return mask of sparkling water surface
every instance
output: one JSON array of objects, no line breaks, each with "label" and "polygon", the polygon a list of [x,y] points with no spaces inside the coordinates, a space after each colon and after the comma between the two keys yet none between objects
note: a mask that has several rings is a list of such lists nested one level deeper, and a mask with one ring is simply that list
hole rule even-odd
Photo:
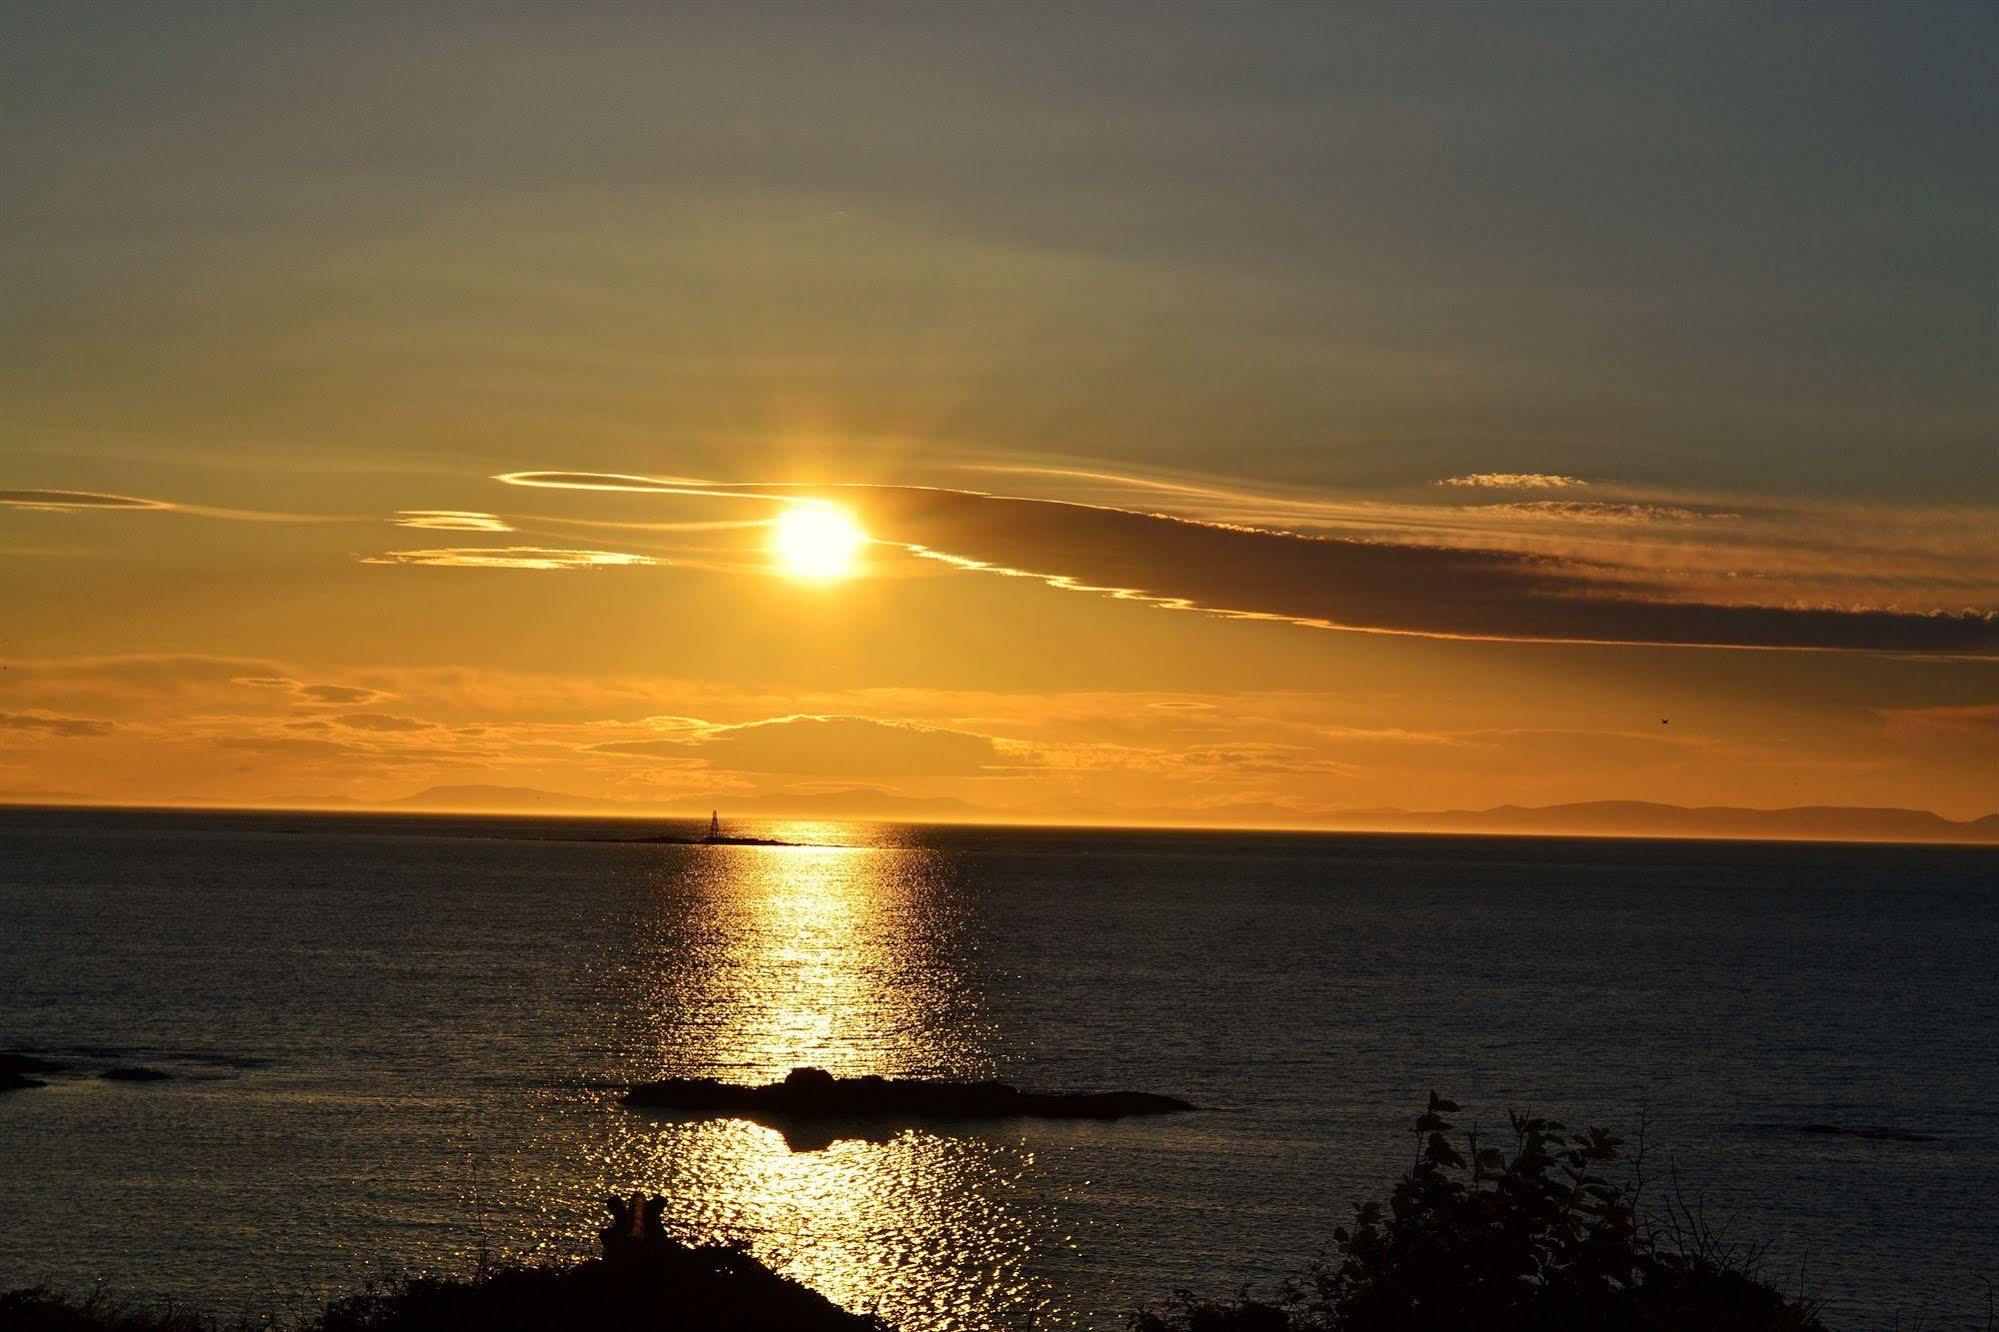
[{"label": "sparkling water surface", "polygon": [[[910,1329],[1120,1326],[1129,1305],[1186,1285],[1218,1292],[1297,1271],[1362,1195],[1384,1191],[1411,1155],[1405,1128],[1433,1086],[1490,1129],[1511,1105],[1648,1133],[1650,1161],[1742,1239],[1770,1242],[1769,1276],[1823,1298],[1840,1326],[1982,1325],[1999,1239],[1999,853],[1955,848],[973,829],[786,823],[735,829],[820,846],[707,848],[622,841],[657,829],[604,821],[94,813],[0,810],[0,1045],[69,1062],[47,1088],[0,1095],[0,1286],[47,1282],[250,1314],[301,1309],[389,1269],[465,1270],[478,1252],[560,1256],[588,1251],[608,1192],[662,1192],[681,1237],[737,1236],[779,1270]],[[801,1137],[749,1122],[627,1111],[616,1086],[672,1072],[761,1082],[803,1063],[848,1073],[1005,1078],[1039,1090],[1134,1088],[1189,1097],[1201,1113],[1107,1124],[1012,1121]],[[1933,1140],[1893,1141],[1800,1132],[1805,1124],[1893,1128]],[[92,1075],[115,1063],[158,1067],[172,1081],[119,1084]]]}]

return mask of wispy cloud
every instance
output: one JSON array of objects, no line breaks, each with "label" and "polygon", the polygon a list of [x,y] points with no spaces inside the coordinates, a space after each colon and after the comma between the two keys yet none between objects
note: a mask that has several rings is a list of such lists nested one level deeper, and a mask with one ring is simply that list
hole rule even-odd
[{"label": "wispy cloud", "polygon": [[173,504],[163,501],[100,493],[62,490],[0,490],[0,505],[40,511],[161,511],[177,508]]},{"label": "wispy cloud", "polygon": [[1896,730],[1950,734],[1999,743],[1999,703],[1956,706],[1943,706],[1881,710],[1881,716]]},{"label": "wispy cloud", "polygon": [[239,522],[300,525],[352,523],[364,520],[352,515],[269,512],[84,491],[58,490],[0,490],[0,507],[55,513],[128,513],[161,512]]},{"label": "wispy cloud", "polygon": [[546,471],[520,471],[496,475],[492,479],[508,485],[539,489],[620,493],[671,494],[699,497],[768,500],[773,498],[773,488],[765,486],[745,487],[681,477],[612,473]]},{"label": "wispy cloud", "polygon": [[1742,514],[1722,509],[1675,504],[1604,501],[1537,500],[1474,506],[1478,516],[1490,518],[1514,518],[1571,523],[1604,524],[1717,521],[1736,521]]},{"label": "wispy cloud", "polygon": [[1981,654],[1999,651],[1999,614],[1919,614],[1851,607],[1730,604],[1681,599],[1672,581],[1639,570],[1497,550],[1404,545],[1233,528],[1120,511],[935,492],[900,492],[876,499],[880,532],[961,568],[1033,577],[1057,586],[1235,617],[1279,619],[1316,627],[1451,637],[1609,643]]},{"label": "wispy cloud", "polygon": [[396,527],[424,530],[500,533],[509,533],[517,529],[494,514],[473,511],[420,509],[399,511],[392,521]]},{"label": "wispy cloud", "polygon": [[[1434,530],[1418,541],[1301,532],[1066,501],[1017,498],[940,487],[732,485],[724,493],[736,498],[795,499],[835,495],[863,512],[874,538],[965,571],[1036,579],[1051,586],[1234,618],[1280,620],[1315,628],[1473,639],[1971,655],[1999,652],[1999,611],[1884,607],[1857,596],[1806,602],[1777,586],[1733,581],[1724,564],[1702,582],[1688,577],[1681,548],[1659,551],[1617,540],[1582,543],[1570,554],[1506,548],[1505,543],[1457,544]],[[1729,511],[1681,505],[1660,513],[1634,508],[1538,509],[1516,504],[1510,510],[1589,528],[1693,524],[1670,510],[1717,519]],[[518,473],[499,478],[510,483],[683,495],[708,493],[685,480],[609,474],[599,485],[584,473]]]},{"label": "wispy cloud", "polygon": [[261,736],[224,736],[213,742],[221,748],[285,757],[291,759],[319,759],[345,756],[354,753],[352,747],[333,741],[306,737],[265,735]]},{"label": "wispy cloud", "polygon": [[904,722],[887,722],[865,717],[799,715],[712,729],[700,737],[694,748],[714,766],[742,771],[867,779],[975,775],[1002,761],[994,741],[987,736]]},{"label": "wispy cloud", "polygon": [[[1759,770],[1797,774],[1789,798],[1839,802],[1855,780],[1894,782],[1869,792],[1880,804],[1945,800],[1934,769],[1893,774],[1918,754],[1954,773],[1948,798],[1962,813],[1989,813],[1989,748],[1999,732],[1999,705],[1965,701],[1937,707],[1891,692],[1875,702],[1895,741],[1886,745],[1874,712],[1834,717],[1796,737],[1783,727],[1744,735],[1731,720],[1680,715],[1662,728],[1644,696],[1579,717],[1567,701],[1518,697],[1506,727],[1483,726],[1481,709],[1449,698],[1380,692],[958,691],[914,687],[806,690],[661,677],[598,678],[439,667],[357,669],[335,675],[291,662],[185,657],[22,659],[6,663],[10,706],[0,744],[38,789],[129,800],[279,802],[319,791],[365,801],[394,801],[428,785],[471,782],[583,793],[645,807],[708,805],[789,793],[859,783],[906,798],[959,798],[967,811],[1112,819],[1258,802],[1308,811],[1390,803],[1432,807],[1652,795],[1689,802],[1739,802],[1761,790]],[[394,697],[394,709],[309,703],[302,689]],[[1799,663],[1797,671],[1842,672],[1837,662]],[[1852,767],[1856,751],[1877,762],[1864,773]],[[1954,667],[1968,686],[1979,668]]]},{"label": "wispy cloud", "polygon": [[463,547],[391,551],[360,557],[362,563],[442,568],[559,571],[615,567],[649,566],[658,563],[654,558],[634,553],[584,549],[562,549],[535,547],[476,548]]},{"label": "wispy cloud", "polygon": [[406,733],[434,729],[435,723],[400,715],[376,712],[338,715],[332,719],[338,725],[363,731],[393,733]]},{"label": "wispy cloud", "polygon": [[1291,534],[1551,557],[1581,569],[1620,570],[1663,587],[1671,600],[1906,611],[1999,609],[1999,550],[1989,538],[1998,517],[1989,507],[1812,502],[1662,490],[1590,482],[1589,499],[1491,498],[1504,492],[1477,488],[1358,496],[1178,475],[1162,479],[1121,470],[1009,463],[952,467],[1035,482],[1035,492],[1016,496]]},{"label": "wispy cloud", "polygon": [[1561,489],[1587,487],[1592,483],[1584,479],[1561,474],[1543,473],[1486,472],[1461,475],[1442,479],[1434,483],[1440,486],[1509,489]]},{"label": "wispy cloud", "polygon": [[382,691],[358,686],[322,683],[310,683],[284,676],[243,676],[234,678],[229,682],[244,687],[283,691],[301,703],[325,706],[355,706],[374,702],[386,696]]},{"label": "wispy cloud", "polygon": [[111,723],[93,719],[65,716],[36,711],[0,713],[0,730],[24,731],[56,736],[79,737],[103,735],[114,729]]}]

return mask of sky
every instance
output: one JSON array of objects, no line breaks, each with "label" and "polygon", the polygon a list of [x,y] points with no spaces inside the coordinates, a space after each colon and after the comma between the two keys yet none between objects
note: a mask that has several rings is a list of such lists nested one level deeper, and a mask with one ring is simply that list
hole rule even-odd
[{"label": "sky", "polygon": [[1999,99],[1989,75],[1999,20],[1993,5],[699,6],[207,6],[0,7],[0,799],[251,805],[402,805],[1312,825],[1359,808],[1431,810],[1608,799],[1744,805],[1900,805],[1965,818],[1999,811]]}]

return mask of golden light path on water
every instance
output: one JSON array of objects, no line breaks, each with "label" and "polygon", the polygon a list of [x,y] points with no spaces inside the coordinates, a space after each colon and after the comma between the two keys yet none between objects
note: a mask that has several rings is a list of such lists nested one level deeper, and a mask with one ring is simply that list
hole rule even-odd
[{"label": "golden light path on water", "polygon": [[[647,1071],[762,1083],[808,1063],[844,1075],[986,1076],[993,1072],[992,1031],[962,963],[969,943],[963,901],[944,891],[942,861],[921,851],[884,847],[676,848],[659,886],[663,900],[632,960],[639,994],[625,1012],[633,1058]],[[759,1257],[851,1309],[880,1312],[906,1328],[989,1328],[996,1308],[1028,1312],[1052,1299],[1025,1270],[1030,1256],[1059,1237],[1048,1200],[1033,1201],[1025,1182],[1036,1160],[1018,1125],[972,1126],[963,1131],[853,1124],[780,1128],[741,1120],[613,1111],[607,1175],[670,1198],[668,1225],[681,1238],[741,1237]],[[777,834],[801,843],[854,831],[790,823]]]}]

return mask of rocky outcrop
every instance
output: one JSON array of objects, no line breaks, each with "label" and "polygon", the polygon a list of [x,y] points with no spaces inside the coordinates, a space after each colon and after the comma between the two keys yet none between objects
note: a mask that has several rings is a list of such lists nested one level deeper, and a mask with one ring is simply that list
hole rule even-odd
[{"label": "rocky outcrop", "polygon": [[[686,1244],[665,1233],[666,1200],[635,1193],[624,1199],[605,1199],[613,1220],[600,1234],[604,1257],[573,1264],[485,1263],[467,1278],[413,1277],[333,1302],[316,1314],[287,1320],[302,1332],[546,1332],[550,1329],[606,1329],[617,1332],[894,1332],[881,1318],[847,1311],[815,1291],[764,1266],[739,1243]],[[251,1326],[171,1306],[152,1313],[105,1297],[100,1289],[81,1299],[40,1287],[0,1292],[0,1330],[7,1332],[213,1332]]]},{"label": "rocky outcrop", "polygon": [[173,1075],[164,1071],[145,1066],[129,1065],[117,1065],[103,1071],[99,1076],[104,1080],[124,1082],[153,1082],[171,1080]]},{"label": "rocky outcrop", "polygon": [[1196,1109],[1191,1103],[1169,1096],[1130,1091],[1060,1094],[1026,1092],[998,1081],[958,1082],[878,1077],[839,1078],[817,1068],[796,1068],[781,1082],[757,1086],[730,1085],[711,1078],[667,1078],[633,1086],[623,1099],[630,1106],[736,1114],[754,1118],[825,1119],[953,1119],[1030,1118],[1115,1120],[1125,1117],[1183,1112]]},{"label": "rocky outcrop", "polygon": [[0,1092],[45,1087],[47,1083],[34,1074],[63,1072],[67,1065],[37,1056],[15,1052],[0,1052]]}]

